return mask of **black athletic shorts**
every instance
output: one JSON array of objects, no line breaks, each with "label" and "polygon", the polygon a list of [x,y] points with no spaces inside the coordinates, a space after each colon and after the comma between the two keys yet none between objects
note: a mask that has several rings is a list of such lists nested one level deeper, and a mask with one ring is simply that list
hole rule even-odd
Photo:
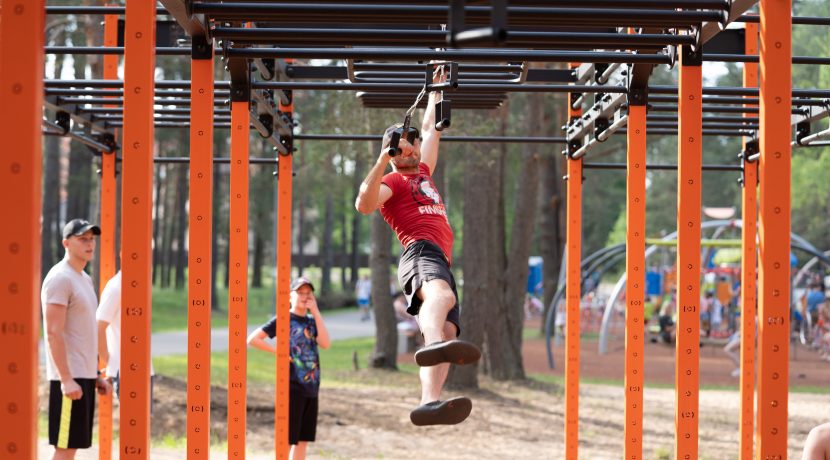
[{"label": "black athletic shorts", "polygon": [[414,316],[418,315],[422,302],[415,294],[425,282],[441,278],[449,284],[456,298],[455,304],[448,314],[447,320],[456,326],[458,337],[461,333],[460,322],[460,309],[455,279],[450,269],[447,261],[441,248],[434,243],[426,240],[418,240],[405,249],[400,259],[398,269],[398,280],[408,303],[407,313]]},{"label": "black athletic shorts", "polygon": [[82,389],[83,395],[79,400],[72,400],[63,396],[60,381],[50,381],[49,410],[49,444],[64,449],[83,449],[91,447],[93,423],[95,407],[96,379],[75,379]]},{"label": "black athletic shorts", "polygon": [[318,413],[318,398],[305,396],[303,392],[291,388],[289,398],[290,402],[289,407],[289,444],[295,445],[302,441],[315,442]]}]

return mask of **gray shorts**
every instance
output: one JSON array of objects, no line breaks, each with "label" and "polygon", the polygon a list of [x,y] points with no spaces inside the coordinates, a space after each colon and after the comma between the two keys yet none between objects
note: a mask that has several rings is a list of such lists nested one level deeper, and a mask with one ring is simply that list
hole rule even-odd
[{"label": "gray shorts", "polygon": [[421,306],[423,302],[416,294],[423,284],[431,280],[442,279],[449,284],[456,298],[455,304],[448,314],[446,320],[452,323],[456,326],[458,337],[461,333],[460,322],[460,308],[455,280],[443,252],[440,247],[430,241],[420,240],[413,243],[405,249],[400,259],[398,269],[398,280],[407,302],[407,313],[414,316],[418,315]]}]

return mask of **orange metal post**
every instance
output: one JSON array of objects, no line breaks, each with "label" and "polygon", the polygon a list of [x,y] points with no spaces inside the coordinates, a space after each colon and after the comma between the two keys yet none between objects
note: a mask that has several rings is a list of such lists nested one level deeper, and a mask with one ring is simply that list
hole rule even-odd
[{"label": "orange metal post", "polygon": [[156,8],[154,2],[132,2],[127,3],[125,19],[125,48],[123,160],[122,165],[122,316],[120,418],[120,459],[149,459],[150,355],[151,311],[152,225],[154,125],[153,120],[155,57]]},{"label": "orange metal post", "polygon": [[760,196],[759,322],[758,411],[758,459],[787,459],[788,419],[788,385],[790,270],[790,196],[791,162],[791,35],[792,12],[790,0],[762,0],[760,4],[760,164],[759,168]]},{"label": "orange metal post", "polygon": [[[582,213],[582,159],[567,159],[566,246],[566,336],[565,345],[566,349],[565,370],[565,458],[569,460],[578,459],[579,422],[580,335],[581,263]],[[568,103],[568,120],[581,116],[583,110],[573,108],[574,97],[569,94]],[[571,68],[578,67],[578,64],[572,63]]]},{"label": "orange metal post", "polygon": [[[278,213],[277,224],[276,287],[277,291],[276,308],[277,321],[276,326],[276,364],[277,382],[275,390],[275,448],[276,458],[282,460],[288,458],[289,449],[288,440],[289,388],[289,352],[290,310],[289,297],[291,266],[292,192],[292,144],[289,142],[289,154],[279,156],[278,167]],[[279,110],[291,117],[293,113],[293,98],[288,105],[280,104]],[[288,91],[288,97],[294,96]]]},{"label": "orange metal post", "polygon": [[[116,189],[115,152],[102,152],[101,185],[101,195],[100,208],[101,220],[100,225],[102,232],[99,243],[100,257],[99,286],[102,293],[107,281],[115,274]],[[108,460],[112,458],[113,422],[112,394],[108,395],[98,395],[98,432],[99,460]],[[104,47],[117,47],[117,33],[118,15],[105,15],[104,34]],[[104,79],[111,80],[117,79],[118,55],[104,55]],[[104,369],[107,363],[102,361],[98,364],[100,369]]]},{"label": "orange metal post", "polygon": [[229,304],[228,308],[229,322],[228,387],[228,457],[244,459],[245,455],[247,372],[247,287],[248,251],[249,136],[250,114],[249,104],[246,100],[232,102],[230,209],[229,274]]},{"label": "orange metal post", "polygon": [[3,198],[0,210],[7,216],[14,216],[14,225],[0,226],[0,252],[3,262],[0,266],[0,335],[0,427],[0,459],[37,459],[38,414],[38,346],[40,311],[40,228],[42,161],[42,115],[45,13],[43,0],[4,0],[0,14],[0,100],[4,101],[0,114],[0,132],[5,144],[0,159],[0,194]]},{"label": "orange metal post", "polygon": [[626,292],[625,387],[625,427],[624,460],[634,460],[642,458],[644,367],[644,315],[646,206],[646,108],[644,99],[642,105],[634,105],[630,96],[627,130],[627,185],[626,230]]},{"label": "orange metal post", "polygon": [[214,104],[213,67],[213,47],[200,37],[194,37],[193,52],[191,64],[191,102],[188,245],[188,345],[187,409],[187,454],[189,459],[207,459],[209,455],[210,431],[210,402],[211,292],[214,281],[211,274],[212,254],[211,249],[212,231],[213,125]]},{"label": "orange metal post", "polygon": [[702,70],[699,51],[697,55],[686,47],[682,47],[678,95],[679,106],[678,155],[678,189],[677,222],[678,230],[677,253],[677,299],[678,319],[676,327],[676,422],[675,458],[679,460],[692,460],[698,458],[699,356],[700,251],[702,138]]},{"label": "orange metal post", "polygon": [[[753,453],[755,368],[755,325],[757,296],[756,291],[757,259],[756,232],[757,216],[757,180],[758,162],[743,162],[744,167],[742,197],[742,242],[741,289],[741,343],[740,356],[741,364],[740,387],[741,396],[739,453],[741,460],[751,460]],[[745,23],[745,54],[758,54],[758,25],[753,23]],[[754,63],[744,63],[743,86],[754,88],[758,82],[758,65]],[[744,138],[744,150],[747,143]]]}]

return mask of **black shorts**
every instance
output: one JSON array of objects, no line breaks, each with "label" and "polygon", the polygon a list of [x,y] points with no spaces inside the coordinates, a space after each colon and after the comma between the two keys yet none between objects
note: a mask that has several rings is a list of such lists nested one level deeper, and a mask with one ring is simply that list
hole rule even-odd
[{"label": "black shorts", "polygon": [[289,444],[295,445],[302,441],[311,442],[315,442],[318,413],[318,398],[305,396],[302,392],[291,388],[289,395]]},{"label": "black shorts", "polygon": [[49,410],[49,444],[62,449],[84,449],[92,446],[92,432],[95,407],[96,379],[74,379],[80,386],[83,393],[81,399],[71,400],[63,396],[60,381],[50,381]]},{"label": "black shorts", "polygon": [[456,298],[455,304],[447,316],[447,320],[456,326],[458,337],[461,333],[460,322],[460,308],[455,280],[443,252],[440,247],[429,241],[421,240],[413,243],[405,249],[400,258],[398,269],[398,280],[408,303],[407,312],[413,316],[417,316],[423,302],[416,294],[423,284],[431,280],[442,279],[449,284]]}]

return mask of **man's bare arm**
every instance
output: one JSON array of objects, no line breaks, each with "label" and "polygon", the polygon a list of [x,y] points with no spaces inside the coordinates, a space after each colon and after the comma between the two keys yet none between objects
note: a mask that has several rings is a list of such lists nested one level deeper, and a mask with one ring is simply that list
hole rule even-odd
[{"label": "man's bare arm", "polygon": [[[422,123],[422,127],[421,132],[422,136],[421,149],[421,162],[426,164],[430,170],[430,174],[434,174],[438,159],[439,145],[441,131],[437,131],[435,127],[435,104],[440,101],[438,92],[430,92]],[[433,78],[433,82],[440,83],[446,81],[446,75],[440,66]]]},{"label": "man's bare arm", "polygon": [[270,345],[271,344],[264,339],[267,337],[267,333],[262,329],[260,328],[255,330],[248,336],[247,341],[248,345],[254,348],[262,350],[268,352],[276,354],[276,348]]},{"label": "man's bare arm", "polygon": [[82,394],[82,389],[75,381],[69,370],[64,335],[67,306],[58,304],[47,304],[46,311],[46,339],[49,344],[49,348],[53,362],[54,362],[60,379],[63,394],[71,399],[76,400],[81,398]]},{"label": "man's bare arm", "polygon": [[367,175],[360,187],[355,203],[355,208],[363,214],[369,214],[377,209],[392,196],[392,191],[386,186],[382,184],[382,179],[390,158],[385,152],[381,152],[380,156]]}]

